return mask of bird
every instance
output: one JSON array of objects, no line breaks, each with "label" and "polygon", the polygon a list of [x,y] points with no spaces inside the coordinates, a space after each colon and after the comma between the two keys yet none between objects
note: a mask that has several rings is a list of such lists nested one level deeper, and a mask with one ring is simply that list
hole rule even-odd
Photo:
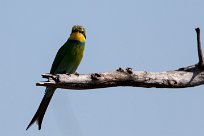
[{"label": "bird", "polygon": [[[53,62],[50,70],[50,74],[71,74],[75,73],[83,57],[84,47],[85,49],[86,35],[86,31],[84,27],[79,25],[74,25],[72,28],[70,36],[68,39],[64,44],[58,51]],[[29,129],[34,122],[36,122],[40,131],[42,123],[46,111],[53,95],[56,89],[57,88],[52,87],[48,87],[45,89],[45,93],[43,98],[36,112],[26,129],[27,130]]]}]

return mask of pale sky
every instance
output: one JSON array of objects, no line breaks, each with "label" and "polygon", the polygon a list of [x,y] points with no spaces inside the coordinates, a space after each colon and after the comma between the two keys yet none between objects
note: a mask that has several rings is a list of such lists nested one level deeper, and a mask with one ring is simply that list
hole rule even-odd
[{"label": "pale sky", "polygon": [[69,36],[72,26],[76,24],[83,25],[87,31],[87,41],[83,60],[77,71],[79,73],[86,73],[112,71],[120,67],[131,67],[135,70],[143,71],[161,71],[172,70],[197,63],[198,61],[196,45],[196,38],[195,27],[201,27],[201,42],[204,43],[204,0],[128,0],[124,1],[112,0],[57,0],[59,1],[47,0],[43,1],[39,0],[0,0],[0,48],[1,69],[0,88],[1,92],[0,99],[1,116],[0,117],[0,135],[5,136],[118,136],[204,136],[204,87],[202,86],[184,89],[154,89],[123,87],[81,91],[66,90],[60,89],[56,92],[48,108],[43,122],[41,132],[35,123],[27,132],[26,128],[37,109],[44,94],[44,87],[36,87],[35,83],[43,80],[41,74],[49,72],[53,60],[57,51],[63,44]]}]

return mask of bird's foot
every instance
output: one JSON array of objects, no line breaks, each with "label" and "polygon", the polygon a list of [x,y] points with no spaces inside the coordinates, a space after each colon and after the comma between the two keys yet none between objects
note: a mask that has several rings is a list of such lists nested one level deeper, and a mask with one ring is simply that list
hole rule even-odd
[{"label": "bird's foot", "polygon": [[74,75],[79,76],[79,73],[77,72],[75,72]]},{"label": "bird's foot", "polygon": [[59,75],[55,74],[57,75],[53,75],[52,78],[55,82],[59,82]]}]

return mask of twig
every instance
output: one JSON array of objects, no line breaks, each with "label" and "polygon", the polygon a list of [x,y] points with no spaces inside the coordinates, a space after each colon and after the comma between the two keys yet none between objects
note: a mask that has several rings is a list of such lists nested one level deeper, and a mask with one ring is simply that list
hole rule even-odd
[{"label": "twig", "polygon": [[199,60],[198,65],[199,68],[203,69],[204,67],[203,55],[201,46],[200,35],[200,29],[198,28],[195,29],[197,36],[197,44],[198,56]]}]

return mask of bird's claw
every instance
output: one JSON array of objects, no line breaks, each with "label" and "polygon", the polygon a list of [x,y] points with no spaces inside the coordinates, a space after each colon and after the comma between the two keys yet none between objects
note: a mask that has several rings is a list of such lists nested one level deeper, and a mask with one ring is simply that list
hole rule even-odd
[{"label": "bird's claw", "polygon": [[74,75],[79,76],[79,73],[77,72],[75,72]]},{"label": "bird's claw", "polygon": [[59,75],[53,75],[52,78],[55,82],[59,82]]}]

